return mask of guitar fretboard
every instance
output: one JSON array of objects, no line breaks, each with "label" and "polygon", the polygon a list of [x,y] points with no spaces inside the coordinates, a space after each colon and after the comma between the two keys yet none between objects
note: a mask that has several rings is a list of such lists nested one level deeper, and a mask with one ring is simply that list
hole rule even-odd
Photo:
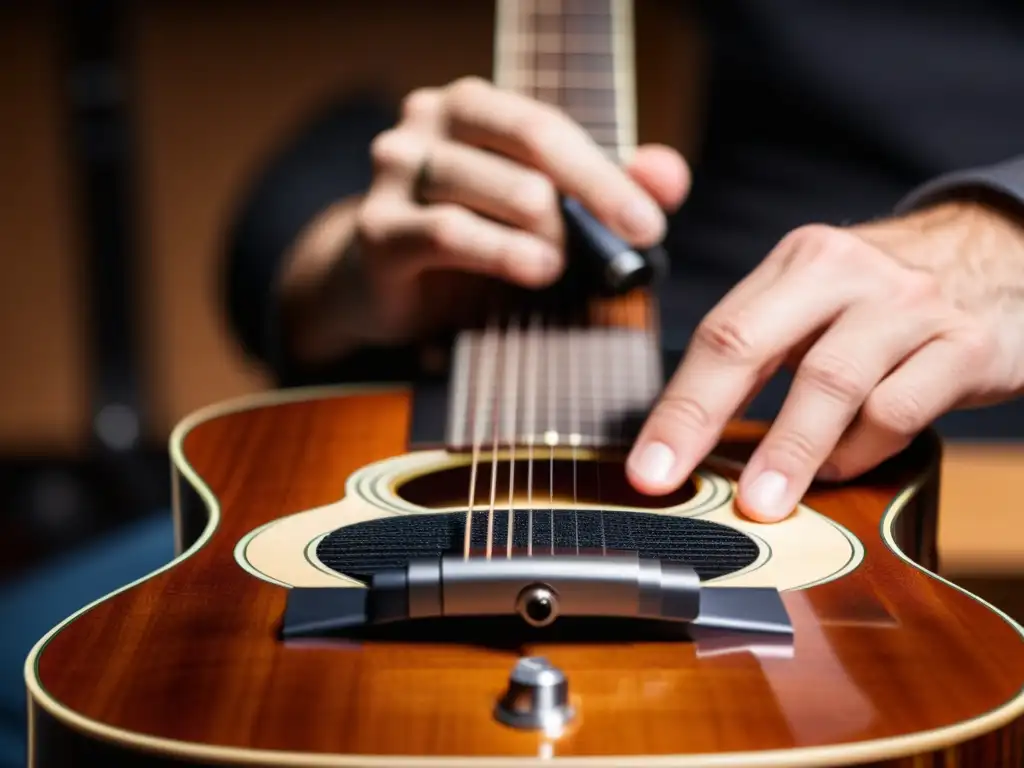
[{"label": "guitar fretboard", "polygon": [[633,79],[632,9],[630,0],[497,0],[495,82],[501,87],[515,90],[559,107],[589,131],[594,140],[613,156],[624,157],[635,145],[635,113]]},{"label": "guitar fretboard", "polygon": [[[580,298],[569,288],[529,302],[520,318],[461,333],[456,341],[452,372],[446,445],[451,450],[491,451],[528,446],[591,448],[629,445],[639,416],[647,412],[660,391],[662,380],[660,353],[650,316],[645,311],[640,319],[628,302],[591,302],[587,313],[573,311]],[[623,160],[635,147],[631,0],[497,0],[495,84],[559,107],[582,126],[614,159]]]},{"label": "guitar fretboard", "polygon": [[463,451],[477,447],[486,451],[525,446],[578,447],[582,448],[623,447],[631,443],[638,417],[648,412],[661,387],[662,366],[654,336],[644,331],[618,327],[603,328],[543,327],[538,317],[500,329],[462,332],[456,343],[447,435],[448,450]]}]

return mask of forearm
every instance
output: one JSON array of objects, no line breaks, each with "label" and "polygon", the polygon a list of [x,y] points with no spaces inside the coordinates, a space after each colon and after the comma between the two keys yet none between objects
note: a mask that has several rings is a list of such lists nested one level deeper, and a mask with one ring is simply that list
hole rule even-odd
[{"label": "forearm", "polygon": [[286,254],[276,287],[281,316],[282,340],[295,361],[303,365],[319,365],[344,357],[358,348],[359,344],[352,331],[350,308],[343,305],[353,293],[343,284],[350,276],[346,259],[350,256],[356,215],[362,196],[355,195],[333,204],[313,220]]},{"label": "forearm", "polygon": [[[369,147],[374,135],[394,124],[395,111],[375,99],[356,97],[331,105],[297,132],[279,151],[270,156],[245,191],[227,235],[223,286],[226,316],[230,329],[247,354],[265,365],[281,385],[302,384],[319,378],[324,366],[303,362],[321,358],[317,310],[328,306],[326,300],[304,307],[304,298],[327,295],[320,291],[324,278],[334,273],[329,268],[347,236],[341,201],[352,200],[366,190],[373,179]],[[393,363],[364,353],[344,368],[345,376],[380,378]]]}]

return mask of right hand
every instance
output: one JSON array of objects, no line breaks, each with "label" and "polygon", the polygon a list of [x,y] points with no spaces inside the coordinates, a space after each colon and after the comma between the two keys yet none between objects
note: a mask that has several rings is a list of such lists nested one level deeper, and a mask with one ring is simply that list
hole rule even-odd
[{"label": "right hand", "polygon": [[[624,170],[613,162],[579,125],[558,109],[475,78],[463,78],[443,88],[415,90],[404,99],[401,121],[373,141],[374,180],[355,211],[351,241],[342,261],[348,260],[348,294],[335,300],[348,304],[349,323],[360,344],[402,342],[459,322],[454,313],[471,307],[464,299],[479,291],[479,279],[495,279],[538,289],[556,280],[563,269],[563,226],[558,204],[559,192],[577,198],[610,229],[638,247],[654,244],[665,235],[665,210],[679,206],[689,187],[689,171],[681,155],[664,146],[641,146]],[[474,283],[475,290],[452,296],[459,284]]]}]

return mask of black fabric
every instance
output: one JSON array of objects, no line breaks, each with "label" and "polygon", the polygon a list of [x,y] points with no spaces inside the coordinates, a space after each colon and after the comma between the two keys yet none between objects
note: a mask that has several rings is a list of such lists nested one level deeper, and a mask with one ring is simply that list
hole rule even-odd
[{"label": "black fabric", "polygon": [[1013,201],[1015,211],[1024,209],[1019,205],[1024,199],[1024,153],[1015,159],[989,166],[949,172],[929,181],[915,189],[902,200],[897,207],[898,212],[926,206],[933,201],[954,196],[970,196],[979,191],[998,194],[1002,203]]},{"label": "black fabric", "polygon": [[[513,521],[513,547],[525,550],[532,529],[534,552],[550,552],[553,537],[556,551],[575,550],[636,552],[641,556],[675,562],[692,567],[702,580],[736,572],[752,564],[759,554],[758,545],[744,533],[720,524],[704,520],[651,513],[585,510],[557,512],[540,509],[533,511],[532,528],[529,510],[516,510]],[[317,558],[329,569],[365,581],[378,570],[403,567],[413,558],[432,558],[463,552],[466,515],[465,511],[428,514],[402,515],[348,525],[327,535],[317,546]],[[471,547],[482,550],[486,545],[489,512],[476,511],[471,524]],[[507,542],[508,520],[506,511],[494,513],[492,543],[503,553]]]},{"label": "black fabric", "polygon": [[[703,137],[693,158],[694,184],[689,200],[672,220],[668,241],[673,274],[661,292],[662,333],[667,346],[682,350],[700,319],[792,229],[811,222],[845,225],[953,194],[966,185],[991,187],[1024,201],[1024,5],[1017,0],[704,0],[694,3],[679,1],[679,13],[698,10],[709,42]],[[251,353],[272,367],[284,385],[344,380],[409,378],[418,374],[415,357],[407,350],[371,350],[319,371],[298,371],[276,345],[272,281],[282,252],[301,225],[331,200],[365,187],[369,180],[368,145],[374,134],[394,120],[390,107],[365,100],[334,107],[295,143],[256,186],[231,242],[228,297],[234,328]],[[953,435],[1024,437],[1024,405],[1013,404],[945,417],[938,426]],[[786,389],[783,375],[756,401],[750,414],[760,418],[772,415]]]}]

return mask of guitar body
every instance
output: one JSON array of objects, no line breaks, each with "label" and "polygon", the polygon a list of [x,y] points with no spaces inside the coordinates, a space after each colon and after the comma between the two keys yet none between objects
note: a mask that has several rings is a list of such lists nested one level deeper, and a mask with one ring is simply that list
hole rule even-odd
[{"label": "guitar body", "polygon": [[[820,766],[851,765],[995,767],[1024,765],[1024,630],[996,609],[934,575],[939,447],[930,433],[872,475],[847,486],[813,487],[790,520],[759,526],[736,515],[732,493],[737,468],[761,434],[759,425],[735,424],[692,482],[671,498],[647,498],[628,490],[615,454],[536,457],[544,469],[543,504],[535,502],[537,528],[559,518],[557,540],[632,547],[656,557],[693,558],[705,586],[778,586],[794,630],[783,642],[741,633],[640,637],[629,628],[563,635],[508,630],[491,637],[477,624],[422,631],[411,625],[377,637],[281,640],[280,629],[290,587],[334,586],[365,589],[358,573],[411,554],[461,549],[468,477],[466,456],[410,444],[413,390],[396,388],[284,391],[208,410],[182,423],[172,440],[179,556],[167,567],[76,614],[40,640],[27,662],[31,766],[103,765],[388,766],[525,765]],[[545,656],[566,673],[576,717],[560,736],[510,728],[492,715],[515,661],[523,655]],[[495,557],[503,557],[508,503],[500,498],[491,516],[487,498],[477,505],[494,524]],[[603,461],[602,489],[587,480],[596,461]],[[575,495],[562,478],[566,467],[575,467]],[[512,506],[526,508],[519,490]]]},{"label": "guitar body", "polygon": [[[665,382],[655,307],[644,289],[668,260],[619,241],[568,204],[567,261],[587,265],[593,280],[566,279],[567,292],[534,297],[503,319],[496,308],[484,331],[466,329],[456,341],[447,400],[431,399],[422,386],[282,392],[205,411],[182,424],[171,439],[179,556],[169,566],[77,613],[41,639],[26,662],[32,768],[78,765],[400,766],[625,765],[718,768],[862,765],[1009,768],[1024,766],[1024,630],[1000,612],[935,575],[939,443],[930,433],[856,484],[812,488],[789,519],[761,526],[736,514],[734,481],[763,430],[758,424],[733,424],[712,456],[677,493],[652,499],[630,489],[622,466],[628,418],[647,411]],[[496,0],[495,82],[565,110],[608,154],[621,160],[636,146],[632,61],[632,9],[629,0],[541,4]],[[529,703],[547,705],[535,723]],[[569,298],[583,296],[585,314]]]}]

